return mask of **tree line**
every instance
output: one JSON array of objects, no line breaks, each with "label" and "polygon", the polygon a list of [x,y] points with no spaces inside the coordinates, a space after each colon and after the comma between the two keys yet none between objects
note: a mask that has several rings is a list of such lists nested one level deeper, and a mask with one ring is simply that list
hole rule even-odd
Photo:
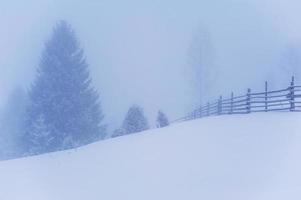
[{"label": "tree line", "polygon": [[[54,28],[51,38],[46,43],[40,59],[35,78],[29,90],[25,92],[21,89],[17,89],[9,100],[3,119],[2,119],[0,139],[0,159],[5,159],[40,154],[74,148],[107,138],[108,133],[104,121],[104,114],[101,107],[101,103],[99,93],[93,86],[88,64],[82,49],[74,31],[70,25],[65,21],[60,21]],[[134,105],[129,108],[121,127],[113,132],[112,138],[128,134],[140,132],[150,128],[148,121],[145,116],[142,108],[138,105]],[[168,117],[160,110],[157,119],[157,127],[163,127],[169,125]]]}]

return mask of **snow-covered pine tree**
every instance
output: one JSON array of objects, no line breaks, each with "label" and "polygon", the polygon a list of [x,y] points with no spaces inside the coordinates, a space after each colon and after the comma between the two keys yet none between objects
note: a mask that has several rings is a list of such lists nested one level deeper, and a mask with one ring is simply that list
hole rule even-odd
[{"label": "snow-covered pine tree", "polygon": [[117,137],[125,135],[125,131],[121,128],[117,128],[119,129],[114,130],[112,136],[111,134],[111,138]]},{"label": "snow-covered pine tree", "polygon": [[124,134],[127,134],[139,132],[149,129],[148,121],[144,115],[143,109],[140,106],[134,105],[132,106],[131,106],[127,113],[125,118],[123,122],[122,129],[124,130]]},{"label": "snow-covered pine tree", "polygon": [[158,128],[163,127],[165,127],[169,125],[169,121],[167,117],[162,111],[158,111],[157,120],[157,126]]},{"label": "snow-covered pine tree", "polygon": [[[51,147],[51,142],[54,138],[51,134],[50,129],[45,122],[45,118],[42,114],[40,115],[39,115],[33,123],[31,129],[31,133],[30,131],[31,137],[28,139],[32,139],[28,142],[30,142],[31,146],[28,153],[30,154],[34,154],[37,152],[42,152],[46,150],[44,149],[50,149]],[[44,146],[40,145],[43,144]]]},{"label": "snow-covered pine tree", "polygon": [[71,148],[87,144],[102,139],[105,135],[105,128],[102,124],[103,116],[99,100],[99,95],[92,86],[87,62],[86,62],[83,51],[80,46],[75,34],[69,24],[64,21],[60,21],[54,28],[52,37],[46,44],[40,60],[36,78],[29,92],[29,104],[26,115],[26,132],[24,140],[26,142],[25,147],[27,151],[33,154],[54,151]]}]

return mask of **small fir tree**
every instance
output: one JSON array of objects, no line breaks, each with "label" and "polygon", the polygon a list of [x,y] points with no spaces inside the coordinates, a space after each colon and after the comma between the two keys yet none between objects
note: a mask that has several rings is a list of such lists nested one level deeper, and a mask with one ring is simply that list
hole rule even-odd
[{"label": "small fir tree", "polygon": [[169,125],[169,121],[166,115],[161,111],[159,111],[157,117],[157,126],[158,128],[163,127],[165,127]]},{"label": "small fir tree", "polygon": [[133,105],[128,111],[124,120],[123,123],[122,129],[124,130],[124,134],[127,134],[139,132],[149,129],[148,121],[144,115],[143,109],[140,107],[136,105]]}]

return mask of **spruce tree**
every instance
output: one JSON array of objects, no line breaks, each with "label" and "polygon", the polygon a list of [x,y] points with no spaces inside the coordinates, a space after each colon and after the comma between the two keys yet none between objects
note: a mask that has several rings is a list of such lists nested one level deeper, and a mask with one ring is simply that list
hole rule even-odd
[{"label": "spruce tree", "polygon": [[157,126],[158,128],[163,127],[165,127],[169,125],[169,121],[166,115],[161,111],[159,111],[157,117]]},{"label": "spruce tree", "polygon": [[133,105],[128,111],[124,120],[123,123],[122,129],[124,130],[124,134],[127,134],[139,132],[149,129],[148,121],[144,115],[143,109],[140,107],[136,105]]},{"label": "spruce tree", "polygon": [[24,140],[26,143],[25,147],[27,151],[33,154],[54,151],[71,148],[87,144],[102,139],[105,134],[105,129],[102,124],[103,116],[99,100],[99,95],[92,86],[88,65],[76,36],[70,25],[64,21],[60,21],[55,27],[51,38],[46,44],[40,60],[35,80],[29,92],[29,105],[27,110],[26,127],[26,132]]},{"label": "spruce tree", "polygon": [[117,137],[125,135],[125,131],[121,128],[117,128],[119,129],[114,130],[112,136],[111,134],[111,138]]}]

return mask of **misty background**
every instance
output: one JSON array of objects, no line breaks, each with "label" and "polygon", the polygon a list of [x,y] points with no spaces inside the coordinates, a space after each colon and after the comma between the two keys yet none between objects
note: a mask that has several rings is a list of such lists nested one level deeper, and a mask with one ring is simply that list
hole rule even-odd
[{"label": "misty background", "polygon": [[[126,112],[131,104],[138,104],[143,107],[153,127],[157,110],[162,109],[172,119],[182,116],[200,104],[218,97],[221,93],[226,96],[232,91],[236,93],[244,93],[249,86],[254,90],[262,89],[264,81],[268,79],[272,87],[288,86],[294,66],[300,75],[296,77],[298,83],[301,75],[298,67],[301,45],[301,29],[300,14],[301,2],[297,0],[250,0],[208,1],[190,0],[184,1],[164,0],[143,1],[133,0],[121,1],[113,0],[107,1],[51,0],[5,1],[1,0],[0,5],[0,22],[1,26],[0,39],[0,112],[6,107],[9,97],[15,89],[21,87],[27,91],[34,78],[44,44],[49,37],[56,22],[62,19],[67,21],[72,25],[85,52],[95,87],[99,90],[106,122],[112,130],[120,125]],[[205,72],[199,69],[200,62],[207,67]],[[206,79],[206,84],[199,85],[199,79]]]}]

